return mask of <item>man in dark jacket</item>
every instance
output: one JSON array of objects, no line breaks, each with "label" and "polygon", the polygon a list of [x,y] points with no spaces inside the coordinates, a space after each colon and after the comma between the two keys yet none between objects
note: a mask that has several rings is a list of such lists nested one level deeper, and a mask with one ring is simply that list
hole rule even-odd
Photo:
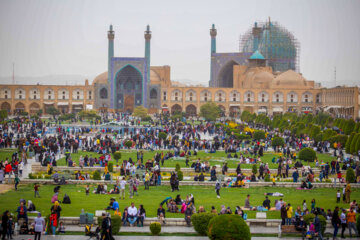
[{"label": "man in dark jacket", "polygon": [[104,214],[103,212],[102,217],[103,219],[101,227],[101,239],[106,240],[112,240],[114,239],[112,235],[112,231],[111,220],[109,216],[106,216],[105,212]]},{"label": "man in dark jacket", "polygon": [[315,232],[318,236],[319,239],[322,240],[323,240],[322,235],[321,229],[321,225],[320,220],[318,216],[318,212],[316,211],[314,212],[315,216],[314,220]]},{"label": "man in dark jacket", "polygon": [[287,218],[287,214],[286,205],[284,202],[283,205],[282,205],[280,210],[282,222],[281,225],[285,225],[285,219]]},{"label": "man in dark jacket", "polygon": [[271,202],[266,195],[266,198],[263,202],[263,207],[268,208],[266,209],[270,210],[270,206]]},{"label": "man in dark jacket", "polygon": [[7,235],[8,225],[9,215],[9,211],[5,211],[2,216],[2,230],[3,228],[2,235],[2,240],[6,240],[5,239]]},{"label": "man in dark jacket", "polygon": [[338,232],[338,229],[340,225],[341,221],[340,220],[339,213],[339,209],[337,205],[333,213],[332,220],[332,224],[334,228],[333,239],[337,239],[336,238]]}]

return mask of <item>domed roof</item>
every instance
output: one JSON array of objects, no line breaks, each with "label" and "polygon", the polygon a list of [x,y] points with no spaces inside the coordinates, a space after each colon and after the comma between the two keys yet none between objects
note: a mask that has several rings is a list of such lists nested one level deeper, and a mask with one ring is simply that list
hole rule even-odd
[{"label": "domed roof", "polygon": [[270,72],[262,70],[258,71],[249,71],[246,75],[244,83],[244,87],[247,88],[269,88],[271,84],[273,81],[274,77]]},{"label": "domed roof", "polygon": [[282,73],[277,76],[274,81],[274,87],[281,88],[289,88],[287,87],[294,88],[301,88],[308,87],[306,79],[300,74],[292,70],[288,70],[288,71]]},{"label": "domed roof", "polygon": [[108,72],[104,72],[102,73],[95,77],[95,78],[92,83],[93,84],[106,84],[108,79]]},{"label": "domed roof", "polygon": [[256,59],[265,60],[264,56],[257,50],[256,50],[249,59]]}]

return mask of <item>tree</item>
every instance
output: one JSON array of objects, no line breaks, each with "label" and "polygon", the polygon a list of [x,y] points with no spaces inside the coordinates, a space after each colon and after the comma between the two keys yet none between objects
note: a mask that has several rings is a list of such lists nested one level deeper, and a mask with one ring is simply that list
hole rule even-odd
[{"label": "tree", "polygon": [[53,116],[54,119],[55,117],[56,116],[60,114],[60,111],[56,108],[53,106],[51,106],[47,108],[46,111],[47,113]]},{"label": "tree", "polygon": [[148,116],[148,111],[144,106],[140,105],[141,106],[138,106],[134,109],[133,116],[140,118],[143,120],[144,119]]},{"label": "tree", "polygon": [[351,143],[356,134],[354,131],[353,134],[352,132],[349,138],[348,138],[346,142],[345,149],[346,153],[350,154],[350,149]]},{"label": "tree", "polygon": [[272,141],[272,145],[274,149],[277,147],[283,146],[284,144],[284,139],[281,137],[274,137]]},{"label": "tree", "polygon": [[356,154],[356,150],[357,142],[360,137],[360,134],[359,133],[355,135],[351,142],[350,147],[350,154]]},{"label": "tree", "polygon": [[100,118],[100,117],[95,110],[83,110],[79,112],[79,117],[87,119],[93,119]]},{"label": "tree", "polygon": [[117,163],[118,163],[118,161],[121,157],[121,152],[119,151],[115,151],[113,154],[113,156]]},{"label": "tree", "polygon": [[208,102],[204,104],[200,107],[200,115],[206,119],[206,121],[214,121],[218,118],[220,117],[220,112],[221,114],[220,108],[213,102]]},{"label": "tree", "polygon": [[310,133],[310,137],[314,138],[317,134],[319,134],[321,130],[319,126],[315,125],[314,124],[311,128]]},{"label": "tree", "polygon": [[265,132],[262,130],[256,130],[254,133],[254,139],[257,140],[265,139]]},{"label": "tree", "polygon": [[160,132],[158,136],[160,139],[165,140],[167,138],[167,134],[164,132]]},{"label": "tree", "polygon": [[0,110],[0,119],[3,120],[7,118],[8,117],[8,113],[7,110]]},{"label": "tree", "polygon": [[343,130],[346,135],[348,135],[354,130],[355,126],[355,121],[353,119],[349,119],[346,123],[345,128]]},{"label": "tree", "polygon": [[255,164],[253,164],[252,168],[252,172],[253,174],[257,174],[257,165]]}]

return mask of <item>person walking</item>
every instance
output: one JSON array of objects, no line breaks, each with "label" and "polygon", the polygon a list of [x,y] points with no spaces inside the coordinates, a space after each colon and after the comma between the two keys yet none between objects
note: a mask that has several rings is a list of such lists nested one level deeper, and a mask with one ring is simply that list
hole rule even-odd
[{"label": "person walking", "polygon": [[16,173],[14,181],[15,185],[15,191],[17,191],[17,187],[20,182],[20,180],[17,174]]},{"label": "person walking", "polygon": [[339,207],[338,209],[337,205],[333,213],[332,219],[332,223],[334,230],[333,235],[333,239],[335,240],[337,236],[338,231],[341,221],[340,222],[339,211]]},{"label": "person walking", "polygon": [[9,216],[9,212],[8,210],[4,212],[2,216],[2,221],[1,225],[3,230],[2,233],[2,240],[6,240],[5,239],[7,235],[8,226]]},{"label": "person walking", "polygon": [[317,235],[319,239],[319,240],[323,240],[322,233],[321,224],[320,220],[318,216],[318,212],[316,210],[314,214],[315,214],[314,222],[315,232]]},{"label": "person walking", "polygon": [[217,198],[220,198],[220,194],[221,184],[219,180],[216,181],[215,189],[216,195],[217,193]]},{"label": "person walking", "polygon": [[352,236],[352,228],[355,232],[355,234],[358,238],[359,236],[359,234],[356,227],[356,212],[355,214],[354,209],[353,207],[349,210],[351,211],[347,213],[347,220],[350,236],[351,238]]},{"label": "person walking", "polygon": [[126,184],[125,177],[123,177],[119,184],[120,186],[120,201],[122,197],[123,201],[125,198],[125,190]]},{"label": "person walking", "polygon": [[344,234],[347,224],[347,220],[346,211],[347,210],[343,209],[341,214],[340,217],[341,225],[342,229],[341,234],[341,238],[345,238]]},{"label": "person walking", "polygon": [[34,221],[35,225],[34,229],[35,231],[35,236],[34,240],[40,240],[41,236],[41,234],[44,230],[45,232],[45,221],[41,215],[40,211]]}]

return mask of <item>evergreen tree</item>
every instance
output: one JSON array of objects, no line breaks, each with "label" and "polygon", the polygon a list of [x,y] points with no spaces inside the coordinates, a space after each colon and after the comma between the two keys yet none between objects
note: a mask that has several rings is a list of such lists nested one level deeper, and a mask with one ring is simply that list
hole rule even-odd
[{"label": "evergreen tree", "polygon": [[352,139],[350,147],[350,154],[354,154],[356,149],[357,141],[360,137],[360,136],[359,132],[358,135],[357,133],[353,139]]},{"label": "evergreen tree", "polygon": [[346,153],[350,154],[350,149],[351,143],[356,134],[354,131],[347,140],[345,147]]},{"label": "evergreen tree", "polygon": [[352,119],[348,119],[350,120],[346,121],[346,124],[343,131],[345,131],[343,132],[347,135],[351,134],[351,132],[353,132],[355,125],[355,121]]}]

